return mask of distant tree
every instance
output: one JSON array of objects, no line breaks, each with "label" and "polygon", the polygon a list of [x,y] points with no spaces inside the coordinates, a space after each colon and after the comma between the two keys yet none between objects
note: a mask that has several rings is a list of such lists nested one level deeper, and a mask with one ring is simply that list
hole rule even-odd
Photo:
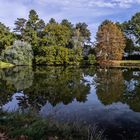
[{"label": "distant tree", "polygon": [[121,29],[125,36],[126,44],[124,51],[127,53],[129,54],[127,55],[131,55],[132,53],[135,49],[134,41],[131,33],[132,33],[131,29],[129,27],[128,21],[127,23],[126,21],[122,23],[117,22],[116,25]]},{"label": "distant tree", "polygon": [[12,45],[14,41],[15,37],[13,33],[11,33],[9,28],[4,25],[4,24],[0,22],[0,54],[2,51],[3,50],[7,47]]},{"label": "distant tree", "polygon": [[37,23],[36,26],[38,31],[43,31],[45,27],[45,23],[44,20],[40,19]]},{"label": "distant tree", "polygon": [[66,19],[63,19],[61,23],[62,25],[66,26],[70,29],[72,30],[73,28],[73,24]]},{"label": "distant tree", "polygon": [[49,21],[50,24],[56,24],[57,23],[55,19],[53,18],[52,17]]},{"label": "distant tree", "polygon": [[39,17],[36,11],[35,10],[31,10],[29,13],[28,20],[27,20],[23,18],[18,18],[16,22],[15,21],[15,26],[16,26],[14,30],[16,33],[20,33],[17,35],[19,40],[20,39],[21,39],[25,41],[30,43],[33,47],[34,53],[36,55],[40,46],[42,46],[42,41],[43,43],[42,39],[45,34],[44,35],[45,22],[41,19],[39,19]]},{"label": "distant tree", "polygon": [[80,29],[78,28],[76,29],[75,27],[72,38],[73,48],[75,49],[84,47],[84,42],[85,40],[83,36],[81,36]]},{"label": "distant tree", "polygon": [[73,38],[75,30],[74,25],[66,19],[64,19],[61,21],[61,25],[66,26],[68,29],[69,27],[69,29],[71,33],[71,38],[68,45],[65,47],[70,48],[74,48],[74,42]]},{"label": "distant tree", "polygon": [[[88,42],[90,39],[91,34],[88,28],[87,29],[88,25],[85,23],[77,23],[76,25],[72,30],[72,37],[70,42],[70,46],[72,46],[69,48],[75,48],[75,49],[80,47],[81,48],[85,47],[84,46],[84,44],[87,40]],[[65,23],[64,20],[63,22]]]},{"label": "distant tree", "polygon": [[39,18],[35,10],[31,10],[29,13],[29,18],[26,24],[24,35],[24,40],[30,42],[32,42],[30,43],[34,46],[38,45],[36,44],[37,42],[37,24],[39,20]]},{"label": "distant tree", "polygon": [[46,41],[46,45],[49,46],[53,45],[56,46],[62,46],[66,47],[66,44],[67,46],[69,42],[71,37],[71,33],[70,29],[66,26],[56,23],[56,24],[49,23],[45,28],[46,37],[45,35],[44,40]]},{"label": "distant tree", "polygon": [[132,17],[130,21],[128,21],[128,26],[127,30],[129,30],[129,34],[134,36],[135,38],[135,43],[140,45],[140,12],[138,13],[137,13]]},{"label": "distant tree", "polygon": [[126,37],[130,39],[134,42],[134,44],[140,45],[140,21],[139,23],[140,19],[140,12],[137,13],[133,16],[132,17],[129,21],[126,21],[121,24],[119,23],[116,24],[119,26],[120,26],[121,30],[125,33]]},{"label": "distant tree", "polygon": [[15,20],[15,25],[16,27],[14,29],[15,32],[20,34],[22,37],[25,29],[26,23],[27,20],[23,18],[17,18],[16,22]]},{"label": "distant tree", "polygon": [[90,40],[90,38],[91,34],[89,28],[88,30],[88,25],[85,23],[77,23],[76,25],[76,29],[78,29],[80,33],[80,36],[84,37],[84,39]]},{"label": "distant tree", "polygon": [[132,39],[126,38],[126,45],[124,51],[130,55],[132,54],[135,49],[135,47],[134,43]]},{"label": "distant tree", "polygon": [[115,23],[106,20],[106,21],[103,22],[99,27],[96,38],[97,39],[96,54],[98,60],[121,60],[123,56],[125,45],[125,38],[122,32]]}]

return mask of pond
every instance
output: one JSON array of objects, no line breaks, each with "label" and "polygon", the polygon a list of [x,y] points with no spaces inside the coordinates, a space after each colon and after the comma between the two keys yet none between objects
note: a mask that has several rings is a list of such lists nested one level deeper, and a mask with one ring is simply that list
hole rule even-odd
[{"label": "pond", "polygon": [[0,70],[0,110],[12,112],[17,110],[26,111],[31,109],[42,117],[52,116],[56,119],[62,121],[70,121],[72,122],[76,120],[84,122],[91,125],[95,124],[100,128],[104,130],[104,135],[109,139],[140,139],[140,70],[138,69],[116,68],[104,69],[96,67],[83,68],[67,67],[68,68],[60,67],[38,67],[34,68],[24,67],[15,67],[10,69]]}]

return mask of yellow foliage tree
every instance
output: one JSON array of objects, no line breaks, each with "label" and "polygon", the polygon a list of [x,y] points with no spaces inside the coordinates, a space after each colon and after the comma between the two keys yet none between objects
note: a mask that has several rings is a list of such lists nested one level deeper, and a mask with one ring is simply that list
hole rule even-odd
[{"label": "yellow foliage tree", "polygon": [[114,60],[121,60],[123,56],[125,47],[125,38],[122,32],[117,26],[116,24],[110,21],[107,21],[107,20],[103,22],[99,27],[96,38],[97,40],[96,52],[97,60],[101,61]]}]

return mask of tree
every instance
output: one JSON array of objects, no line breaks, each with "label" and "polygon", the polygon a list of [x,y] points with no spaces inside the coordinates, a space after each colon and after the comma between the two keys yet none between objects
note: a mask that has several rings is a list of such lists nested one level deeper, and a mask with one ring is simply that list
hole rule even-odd
[{"label": "tree", "polygon": [[77,23],[76,25],[76,29],[78,29],[80,33],[80,37],[81,36],[85,38],[83,39],[90,40],[91,33],[90,32],[88,28],[88,25],[85,23]]},{"label": "tree", "polygon": [[2,60],[16,65],[32,65],[32,61],[34,56],[33,57],[33,53],[31,45],[25,42],[19,41],[15,41],[14,45],[11,47],[6,48],[2,53],[1,58],[2,56]]},{"label": "tree", "polygon": [[13,33],[11,33],[9,28],[4,25],[4,24],[0,22],[0,55],[2,51],[3,50],[7,47],[12,45],[14,41],[15,37]]},{"label": "tree", "polygon": [[129,34],[133,35],[135,38],[135,43],[140,45],[140,12],[138,13],[137,13],[132,17],[130,21],[128,21],[128,25],[127,30],[129,29]]},{"label": "tree", "polygon": [[57,23],[55,24],[49,23],[45,28],[46,37],[45,35],[44,40],[46,41],[46,45],[49,46],[53,45],[56,46],[62,46],[66,47],[66,44],[67,46],[69,42],[71,37],[71,32],[68,27],[65,26]]},{"label": "tree", "polygon": [[56,24],[57,23],[55,19],[53,18],[52,17],[49,21],[50,24]]},{"label": "tree", "polygon": [[96,38],[97,39],[96,52],[97,59],[102,61],[103,60],[121,60],[123,56],[125,45],[125,38],[122,32],[115,23],[106,20],[106,21],[103,22],[99,27]]},{"label": "tree", "polygon": [[45,22],[41,19],[37,22],[36,26],[37,26],[38,37],[41,38],[45,35],[44,34]]},{"label": "tree", "polygon": [[67,26],[72,32],[73,30],[73,24],[66,19],[63,19],[61,22],[62,25]]},{"label": "tree", "polygon": [[116,24],[121,30],[124,34],[125,35],[126,45],[124,50],[127,54],[128,52],[128,56],[129,54],[130,56],[135,49],[134,41],[131,33],[132,33],[131,29],[129,27],[128,21],[127,23],[126,21],[122,23],[117,22]]},{"label": "tree", "polygon": [[132,17],[129,21],[126,21],[122,23],[123,24],[117,23],[117,24],[121,29],[124,33],[127,38],[132,40],[135,46],[138,45],[140,45],[140,21],[139,23],[140,19],[140,12],[137,13],[133,16]]},{"label": "tree", "polygon": [[126,38],[126,45],[124,51],[130,55],[132,54],[135,49],[134,43],[132,39],[128,38]]},{"label": "tree", "polygon": [[16,22],[15,20],[15,25],[16,27],[14,29],[15,32],[20,34],[22,37],[25,29],[26,23],[27,20],[23,18],[17,18]]},{"label": "tree", "polygon": [[21,39],[25,41],[30,43],[33,47],[34,53],[36,55],[38,51],[38,49],[41,45],[42,47],[42,41],[43,43],[42,39],[45,34],[44,35],[45,22],[41,19],[39,19],[39,17],[36,11],[35,10],[31,10],[29,13],[28,20],[27,20],[23,18],[18,18],[16,22],[15,21],[15,26],[16,26],[14,30],[16,30],[14,31],[18,33],[21,35],[17,35],[19,40],[20,39]]},{"label": "tree", "polygon": [[74,39],[73,41],[74,31],[75,29],[73,24],[66,19],[64,19],[61,21],[61,25],[66,26],[68,28],[69,28],[71,36],[71,38],[67,46],[65,47],[70,48],[74,48]]},{"label": "tree", "polygon": [[24,31],[24,36],[23,36],[25,41],[30,42],[32,42],[30,43],[34,46],[37,46],[38,45],[37,42],[38,42],[37,37],[38,39],[37,34],[37,24],[39,20],[39,18],[35,10],[31,10],[29,13],[29,18],[27,22],[26,21],[25,33]]}]

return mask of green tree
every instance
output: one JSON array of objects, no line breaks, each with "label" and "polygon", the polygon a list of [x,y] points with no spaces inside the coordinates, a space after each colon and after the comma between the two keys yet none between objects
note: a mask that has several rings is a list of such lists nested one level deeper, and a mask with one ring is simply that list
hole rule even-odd
[{"label": "green tree", "polygon": [[29,18],[26,24],[25,31],[24,32],[23,39],[28,42],[31,42],[31,45],[35,46],[33,47],[38,47],[38,43],[37,28],[37,24],[39,20],[39,18],[35,10],[31,10],[29,13]]},{"label": "green tree", "polygon": [[80,33],[80,36],[84,37],[84,39],[90,40],[90,38],[91,34],[89,28],[88,30],[88,25],[85,23],[77,23],[76,25],[76,29],[78,29]]},{"label": "green tree", "polygon": [[140,21],[139,23],[140,19],[140,13],[136,13],[131,19],[132,20],[128,21],[128,25],[127,29],[129,32],[128,31],[129,34],[134,36],[136,38],[134,39],[136,43],[140,45]]},{"label": "green tree", "polygon": [[57,23],[55,19],[53,18],[52,17],[49,21],[50,24],[56,24]]},{"label": "green tree", "polygon": [[24,34],[25,26],[26,26],[26,22],[27,20],[23,18],[17,18],[16,22],[15,20],[15,25],[14,32],[18,33],[20,38],[18,39],[21,39]]},{"label": "green tree", "polygon": [[2,51],[3,50],[7,47],[12,45],[14,41],[15,38],[14,33],[11,33],[9,28],[4,25],[4,24],[0,22],[0,55]]},{"label": "green tree", "polygon": [[88,25],[85,23],[77,23],[75,27],[74,29],[73,27],[73,32],[71,42],[70,42],[72,47],[75,48],[77,48],[82,47],[80,48],[84,47],[84,44],[85,42],[90,40],[91,33],[90,32],[88,28]]},{"label": "green tree", "polygon": [[53,45],[56,46],[62,46],[66,47],[64,46],[68,45],[69,42],[71,37],[71,32],[68,27],[57,23],[55,24],[49,23],[45,28],[46,37],[45,35],[44,40],[46,41],[46,45],[49,46]]},{"label": "green tree", "polygon": [[110,21],[104,21],[99,27],[96,37],[97,41],[96,49],[96,53],[97,59],[101,61],[104,60],[121,60],[123,56],[124,52],[125,44],[125,38],[122,32],[115,23],[114,23]]},{"label": "green tree", "polygon": [[135,50],[134,40],[132,38],[133,34],[132,36],[132,32],[129,26],[128,22],[124,21],[126,22],[121,23],[117,22],[116,25],[121,29],[125,36],[126,44],[124,51],[127,53],[129,54],[127,55],[130,55],[134,52],[132,51],[136,51]]},{"label": "green tree", "polygon": [[15,21],[15,26],[16,26],[14,30],[15,30],[16,33],[20,33],[17,35],[19,40],[20,39],[21,39],[25,41],[30,43],[33,47],[34,52],[35,56],[38,52],[39,47],[42,46],[43,43],[42,39],[45,34],[44,31],[45,26],[45,22],[41,19],[39,19],[39,17],[36,11],[35,10],[31,10],[29,13],[28,20],[27,20],[23,18],[18,18],[16,22]]},{"label": "green tree", "polygon": [[70,32],[73,32],[73,28],[74,28],[72,23],[67,20],[68,19],[63,19],[61,22],[61,24],[67,27],[72,31]]},{"label": "green tree", "polygon": [[[129,21],[126,21],[121,24],[119,23],[117,24],[121,29],[124,33],[126,37],[127,38],[128,38],[127,46],[129,44],[128,50],[130,50],[130,44],[131,46],[133,41],[133,44],[135,45],[133,45],[131,49],[132,49],[132,51],[138,50],[137,49],[140,44],[140,21],[139,23],[140,19],[140,12],[137,13],[133,16],[132,17]],[[131,39],[132,41],[130,41]],[[127,50],[127,47],[126,48]]]}]

